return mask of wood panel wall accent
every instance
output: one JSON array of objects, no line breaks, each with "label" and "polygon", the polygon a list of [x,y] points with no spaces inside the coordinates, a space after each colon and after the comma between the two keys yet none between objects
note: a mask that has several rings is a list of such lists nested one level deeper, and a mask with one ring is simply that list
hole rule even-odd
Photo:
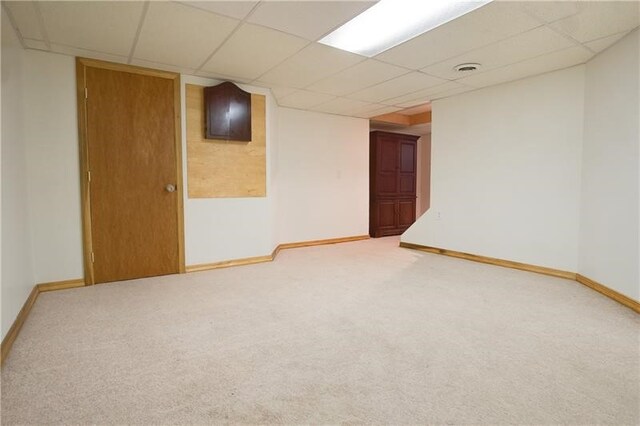
[{"label": "wood panel wall accent", "polygon": [[431,253],[454,257],[477,262],[542,274],[576,281],[608,297],[640,314],[640,302],[630,298],[606,286],[577,273],[506,260],[461,252],[439,248],[404,242],[400,242],[399,246],[405,248]]},{"label": "wood panel wall accent", "polygon": [[204,86],[187,84],[186,89],[187,163],[188,179],[188,198],[254,197],[266,197],[266,100],[264,95],[251,94],[252,139],[248,142],[216,140],[205,139]]}]

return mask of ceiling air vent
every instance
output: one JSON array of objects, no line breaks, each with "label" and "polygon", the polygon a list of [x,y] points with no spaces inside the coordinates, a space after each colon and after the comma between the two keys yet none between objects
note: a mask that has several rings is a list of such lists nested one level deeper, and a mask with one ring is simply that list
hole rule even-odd
[{"label": "ceiling air vent", "polygon": [[460,64],[455,66],[454,69],[455,71],[464,73],[476,71],[480,69],[481,65],[477,63],[463,63],[465,64]]}]

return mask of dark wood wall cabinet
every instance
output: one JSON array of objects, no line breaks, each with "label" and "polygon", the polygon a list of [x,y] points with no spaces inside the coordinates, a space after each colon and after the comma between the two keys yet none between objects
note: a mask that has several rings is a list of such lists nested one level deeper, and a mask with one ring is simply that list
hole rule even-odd
[{"label": "dark wood wall cabinet", "polygon": [[241,89],[231,82],[225,82],[218,85],[204,88],[205,116],[205,139],[219,139],[239,141],[251,141],[252,137],[251,132],[251,94]]},{"label": "dark wood wall cabinet", "polygon": [[417,144],[418,136],[377,131],[372,131],[370,135],[370,220],[369,231],[371,237],[378,237],[402,234],[416,219],[416,184]]}]

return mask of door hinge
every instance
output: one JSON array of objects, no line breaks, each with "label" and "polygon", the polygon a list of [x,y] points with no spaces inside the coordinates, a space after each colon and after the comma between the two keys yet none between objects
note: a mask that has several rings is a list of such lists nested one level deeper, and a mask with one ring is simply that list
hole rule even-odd
[{"label": "door hinge", "polygon": [[86,99],[88,99],[88,90],[86,86],[84,89],[85,100]]},{"label": "door hinge", "polygon": [[91,172],[89,171],[87,171],[87,176],[88,182],[91,182]]},{"label": "door hinge", "polygon": [[91,252],[91,262],[94,263],[95,261],[95,259],[94,252]]}]

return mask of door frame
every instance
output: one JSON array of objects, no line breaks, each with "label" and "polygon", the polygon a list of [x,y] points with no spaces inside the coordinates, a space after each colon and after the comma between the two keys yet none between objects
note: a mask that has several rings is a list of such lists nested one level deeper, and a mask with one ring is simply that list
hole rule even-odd
[{"label": "door frame", "polygon": [[95,285],[95,280],[92,256],[92,225],[91,220],[88,151],[87,127],[86,92],[86,67],[90,67],[125,72],[168,79],[173,81],[174,109],[174,145],[176,156],[176,188],[178,248],[178,273],[185,273],[184,225],[182,147],[181,114],[181,85],[180,74],[176,73],[85,58],[76,57],[76,88],[77,94],[80,170],[82,225],[84,275],[85,285]]}]

